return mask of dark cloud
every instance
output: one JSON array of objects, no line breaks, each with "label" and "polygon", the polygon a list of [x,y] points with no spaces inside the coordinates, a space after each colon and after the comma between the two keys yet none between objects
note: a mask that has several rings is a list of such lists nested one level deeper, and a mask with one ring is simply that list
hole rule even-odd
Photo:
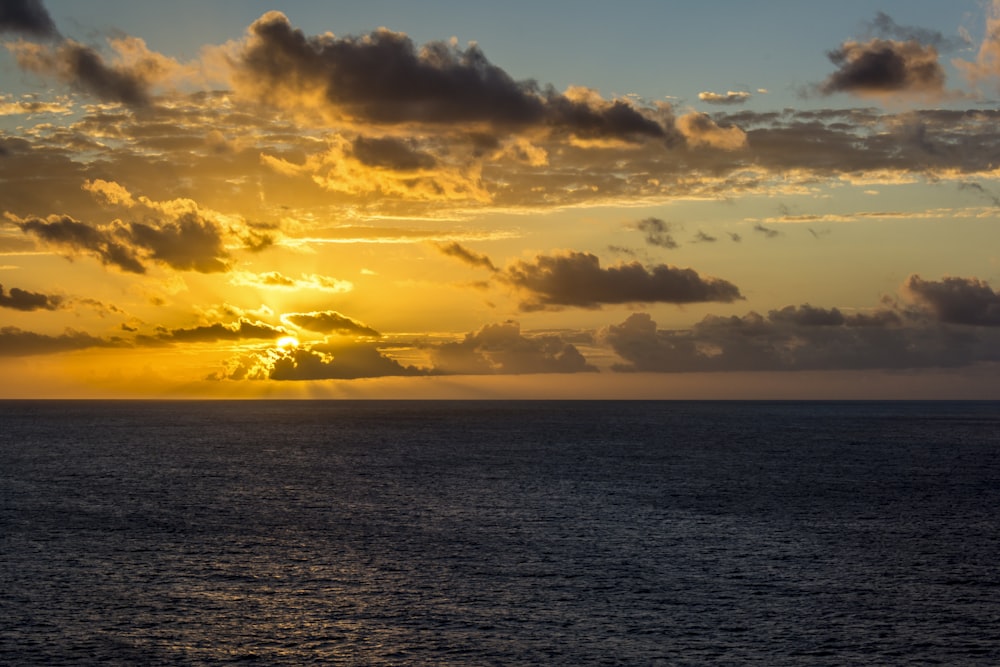
[{"label": "dark cloud", "polygon": [[322,95],[323,111],[384,124],[415,122],[430,124],[486,123],[499,128],[549,126],[589,137],[667,138],[665,126],[623,101],[597,103],[575,99],[541,87],[534,81],[518,81],[490,62],[475,44],[463,49],[441,42],[426,43],[419,51],[406,35],[383,29],[358,37],[308,36],[292,26],[282,13],[270,11],[249,27],[248,38],[236,64],[238,88],[279,106],[298,108]]},{"label": "dark cloud", "polygon": [[115,266],[124,271],[141,274],[146,272],[145,260],[154,260],[179,270],[189,270],[207,273],[227,271],[229,267],[223,232],[216,224],[194,213],[186,213],[173,220],[152,224],[135,222],[129,223],[116,222],[110,226],[96,227],[75,220],[68,216],[51,216],[46,220],[32,217],[17,223],[21,230],[47,243],[92,255],[105,265]]},{"label": "dark cloud", "polygon": [[185,213],[175,220],[161,223],[157,226],[141,223],[131,223],[128,227],[128,235],[132,243],[146,250],[151,258],[160,261],[178,270],[191,270],[204,273],[223,272],[229,268],[222,232],[217,225],[194,213]]},{"label": "dark cloud", "polygon": [[807,303],[800,306],[787,306],[779,310],[773,310],[768,313],[768,319],[775,324],[786,324],[803,327],[818,326],[842,326],[875,327],[898,326],[903,324],[903,320],[899,314],[892,310],[882,309],[871,312],[852,313],[845,315],[838,308],[826,309],[812,306]]},{"label": "dark cloud", "polygon": [[329,346],[315,346],[310,349],[302,349],[298,348],[290,350],[274,362],[269,377],[273,380],[300,380],[349,379],[394,376],[411,376],[425,374],[421,370],[413,367],[405,367],[380,353],[373,344],[360,344]]},{"label": "dark cloud", "polygon": [[62,302],[62,297],[28,291],[18,288],[11,288],[5,295],[3,286],[0,284],[0,307],[24,311],[43,310],[54,310],[59,307]]},{"label": "dark cloud", "polygon": [[841,370],[856,369],[896,369],[961,366],[1000,360],[1000,330],[983,328],[977,331],[962,331],[936,324],[931,326],[907,323],[897,314],[884,310],[848,316],[836,311],[803,306],[773,311],[766,317],[752,312],[742,317],[708,316],[689,330],[659,330],[649,314],[636,312],[619,325],[609,326],[602,337],[626,363],[613,366],[619,371],[662,372]]},{"label": "dark cloud", "polygon": [[901,41],[914,41],[927,45],[933,46],[940,51],[952,51],[969,45],[969,39],[961,37],[947,37],[939,31],[910,26],[902,26],[898,24],[888,15],[882,11],[878,11],[875,18],[871,23],[872,30],[880,37]]},{"label": "dark cloud", "polygon": [[647,269],[637,262],[602,268],[597,257],[588,253],[572,252],[566,255],[552,256],[538,256],[534,263],[519,261],[507,267],[502,274],[504,280],[529,294],[529,299],[521,304],[522,310],[535,310],[567,306],[597,308],[605,304],[644,303],[688,303],[713,301],[730,302],[743,298],[738,288],[730,282],[716,278],[704,278],[692,269],[684,269],[660,264]]},{"label": "dark cloud", "polygon": [[1000,198],[985,188],[980,183],[974,182],[963,182],[958,184],[958,190],[970,190],[975,192],[987,200],[991,202],[993,206],[1000,207]]},{"label": "dark cloud", "polygon": [[150,82],[146,71],[107,64],[99,52],[88,46],[66,39],[61,45],[52,49],[26,44],[17,44],[13,50],[20,67],[43,75],[52,75],[79,90],[103,101],[119,103],[134,107],[144,107],[150,104]]},{"label": "dark cloud", "polygon": [[123,347],[129,345],[119,338],[104,339],[82,332],[67,329],[65,333],[57,336],[53,336],[22,330],[16,327],[9,326],[0,328],[0,356],[25,356],[49,354],[99,347]]},{"label": "dark cloud", "polygon": [[925,281],[917,275],[911,275],[905,283],[905,288],[920,303],[929,308],[939,321],[954,324],[995,327],[1000,325],[1000,293],[996,292],[984,281],[974,278],[946,277],[939,281]]},{"label": "dark cloud", "polygon": [[674,249],[679,246],[670,232],[677,226],[673,223],[667,222],[654,217],[650,217],[642,220],[636,224],[636,228],[646,234],[645,239],[648,244],[670,249]]},{"label": "dark cloud", "polygon": [[679,139],[673,132],[669,134],[659,122],[646,116],[626,102],[620,101],[594,103],[580,100],[572,100],[550,89],[545,94],[547,124],[557,129],[562,129],[586,138],[615,138],[634,139],[642,137],[664,138],[670,145]]},{"label": "dark cloud", "polygon": [[742,238],[740,234],[731,232],[727,232],[730,238],[733,242],[739,242],[743,239]]},{"label": "dark cloud", "polygon": [[437,160],[430,154],[415,149],[411,142],[390,137],[380,138],[357,137],[352,144],[353,155],[364,165],[403,171],[410,171],[433,168],[437,164]]},{"label": "dark cloud", "polygon": [[99,229],[75,220],[68,216],[52,216],[47,220],[32,217],[17,224],[26,233],[33,235],[46,243],[87,253],[97,258],[102,264],[116,266],[124,271],[142,274],[146,271],[135,250],[117,238],[115,230]]},{"label": "dark cloud", "polygon": [[448,256],[453,257],[473,267],[484,268],[494,272],[498,270],[489,257],[484,254],[477,253],[467,248],[456,242],[436,244],[437,249],[444,254]]},{"label": "dark cloud", "polygon": [[216,323],[188,328],[178,328],[163,332],[151,339],[141,339],[145,342],[178,342],[193,343],[223,341],[237,341],[251,339],[275,339],[289,335],[289,331],[282,327],[278,327],[262,322],[241,318],[237,321],[232,323]]},{"label": "dark cloud", "polygon": [[554,335],[546,335],[528,338],[522,335],[518,323],[509,321],[502,323],[486,325],[477,332],[467,334],[461,342],[443,344],[430,349],[435,373],[452,374],[515,374],[592,372],[598,370],[588,363],[575,346]]},{"label": "dark cloud", "polygon": [[358,335],[376,338],[380,337],[379,332],[359,322],[332,310],[303,313],[290,313],[282,316],[282,321],[300,328],[325,334]]},{"label": "dark cloud", "polygon": [[[757,222],[754,226],[754,231],[761,233],[767,238],[774,238],[780,235],[780,231],[770,228],[768,228],[763,225]],[[740,240],[737,238],[733,238],[733,240]]]},{"label": "dark cloud", "polygon": [[59,38],[59,33],[50,15],[40,0],[4,0],[0,5],[0,32],[12,32],[45,38]]},{"label": "dark cloud", "polygon": [[901,41],[873,39],[865,43],[850,41],[845,43],[838,49],[827,54],[829,58],[838,68],[820,87],[820,91],[825,94],[844,92],[862,96],[879,96],[889,94],[917,94],[939,98],[944,92],[945,73],[938,60],[938,51],[932,46],[925,46],[916,41]]},{"label": "dark cloud", "polygon": [[694,242],[717,242],[718,238],[710,235],[703,231],[699,230],[695,235]]}]

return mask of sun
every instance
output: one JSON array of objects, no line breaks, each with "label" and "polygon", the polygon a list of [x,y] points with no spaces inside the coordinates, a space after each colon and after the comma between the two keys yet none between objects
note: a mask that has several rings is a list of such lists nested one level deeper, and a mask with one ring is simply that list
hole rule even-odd
[{"label": "sun", "polygon": [[276,342],[276,346],[283,349],[290,348],[294,348],[299,346],[299,340],[295,337],[290,335],[278,338]]}]

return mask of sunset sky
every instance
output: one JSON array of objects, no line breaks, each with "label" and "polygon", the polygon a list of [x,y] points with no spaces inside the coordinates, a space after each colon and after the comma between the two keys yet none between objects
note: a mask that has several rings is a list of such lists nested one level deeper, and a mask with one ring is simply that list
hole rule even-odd
[{"label": "sunset sky", "polygon": [[0,22],[0,397],[743,398],[1000,398],[1000,1],[690,2],[175,2],[1,0]]}]

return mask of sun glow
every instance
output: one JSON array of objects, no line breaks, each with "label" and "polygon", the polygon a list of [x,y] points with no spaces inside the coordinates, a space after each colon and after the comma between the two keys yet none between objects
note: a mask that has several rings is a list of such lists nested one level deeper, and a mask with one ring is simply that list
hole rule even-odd
[{"label": "sun glow", "polygon": [[292,348],[298,347],[300,343],[296,337],[292,336],[284,336],[277,339],[276,346],[283,349]]}]

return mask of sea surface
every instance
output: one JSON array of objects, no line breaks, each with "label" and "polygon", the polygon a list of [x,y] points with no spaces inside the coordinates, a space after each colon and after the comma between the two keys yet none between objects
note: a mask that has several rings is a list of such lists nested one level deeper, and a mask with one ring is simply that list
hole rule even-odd
[{"label": "sea surface", "polygon": [[702,665],[1000,665],[1000,404],[957,402],[270,402],[0,401],[0,665]]}]

